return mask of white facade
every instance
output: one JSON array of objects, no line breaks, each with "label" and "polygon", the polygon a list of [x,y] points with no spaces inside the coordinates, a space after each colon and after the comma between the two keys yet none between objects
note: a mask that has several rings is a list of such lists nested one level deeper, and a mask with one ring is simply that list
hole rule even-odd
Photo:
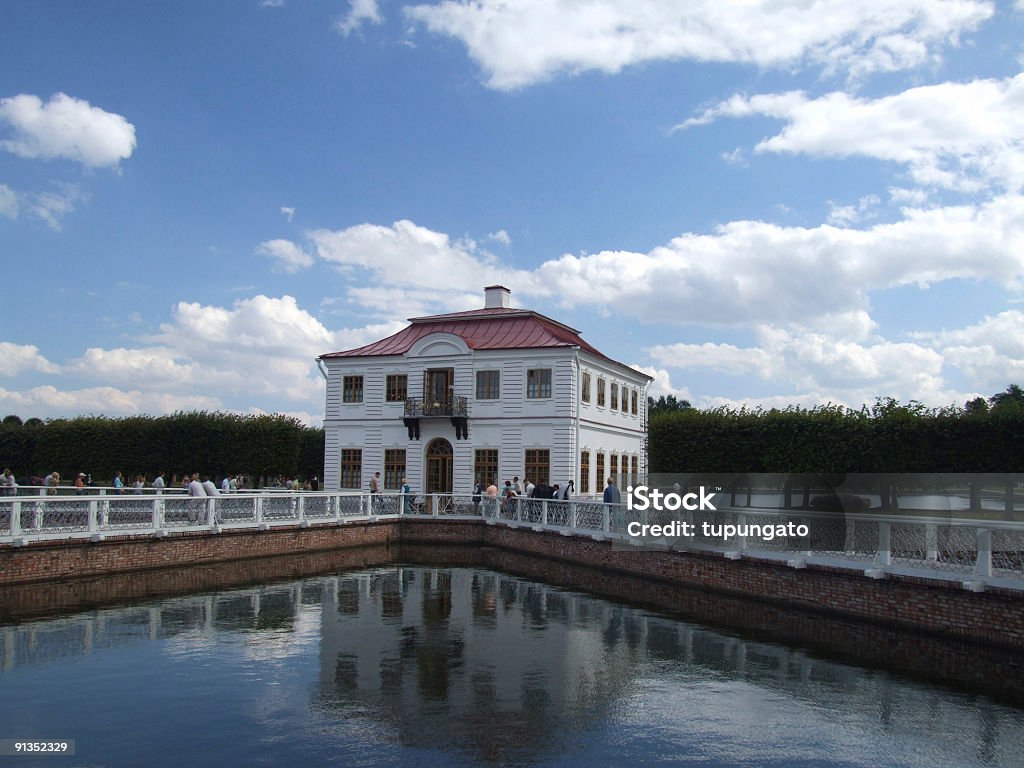
[{"label": "white facade", "polygon": [[[619,476],[646,472],[645,433],[648,376],[604,357],[580,339],[576,331],[530,311],[507,309],[507,289],[488,288],[488,306],[482,311],[415,319],[409,329],[374,345],[321,358],[327,377],[324,489],[368,488],[373,474],[379,471],[386,489],[398,488],[404,475],[415,492],[471,492],[476,475],[501,487],[505,480],[528,477],[563,486],[573,478],[577,495],[600,493],[613,468]],[[483,324],[490,340],[509,328],[508,338],[487,345],[480,340]],[[545,334],[542,347],[520,346]],[[403,345],[402,334],[418,337]],[[589,393],[580,385],[589,380]],[[605,387],[602,399],[597,387]]]}]

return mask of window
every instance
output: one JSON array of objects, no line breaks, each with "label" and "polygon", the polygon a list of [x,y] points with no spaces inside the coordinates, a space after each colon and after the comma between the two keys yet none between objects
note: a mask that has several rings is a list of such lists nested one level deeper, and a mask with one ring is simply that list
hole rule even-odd
[{"label": "window", "polygon": [[621,486],[620,480],[618,476],[618,456],[615,454],[611,454],[610,459],[610,475],[613,479],[617,485]]},{"label": "window", "polygon": [[476,399],[481,400],[499,399],[500,395],[500,370],[483,370],[476,373]]},{"label": "window", "polygon": [[492,483],[497,485],[498,473],[498,449],[476,449],[474,456],[474,482],[479,482],[483,484],[485,488]]},{"label": "window", "polygon": [[547,449],[527,449],[525,452],[525,476],[528,481],[538,484],[541,482],[548,482],[550,471],[550,451]]},{"label": "window", "polygon": [[596,452],[596,492],[602,492],[605,485],[606,479],[604,469],[605,465],[603,452]]},{"label": "window", "polygon": [[591,376],[589,372],[582,372],[581,397],[582,402],[587,403],[591,403]]},{"label": "window", "polygon": [[362,472],[361,449],[341,449],[340,474],[340,488],[353,488],[357,489],[361,488],[361,476]]},{"label": "window", "polygon": [[611,383],[610,388],[610,410],[618,410],[618,385],[615,383]]},{"label": "window", "polygon": [[389,374],[386,378],[386,402],[402,402],[407,399],[408,385],[408,377],[404,374]]},{"label": "window", "polygon": [[631,410],[633,416],[638,415],[638,391],[634,389],[631,394]]},{"label": "window", "polygon": [[597,380],[597,407],[604,407],[606,403],[605,400],[605,390],[606,384],[605,379],[599,377]]},{"label": "window", "polygon": [[550,398],[552,393],[551,390],[551,369],[529,369],[527,372],[527,398]]},{"label": "window", "polygon": [[580,493],[590,493],[590,451],[584,451],[581,453],[580,470]]},{"label": "window", "polygon": [[343,381],[343,402],[348,403],[359,403],[363,401],[363,376],[344,376]]},{"label": "window", "polygon": [[385,449],[384,454],[384,489],[397,490],[401,488],[403,479],[406,472],[406,449]]},{"label": "window", "polygon": [[632,464],[632,468],[631,472],[632,476],[632,483],[634,486],[638,484],[639,480],[638,463],[638,457],[634,455],[631,459]]}]

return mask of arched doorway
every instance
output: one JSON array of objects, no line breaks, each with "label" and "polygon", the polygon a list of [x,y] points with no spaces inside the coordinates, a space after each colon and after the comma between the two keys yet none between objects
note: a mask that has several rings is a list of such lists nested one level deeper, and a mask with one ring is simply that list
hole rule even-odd
[{"label": "arched doorway", "polygon": [[426,472],[425,493],[451,493],[453,489],[453,448],[450,442],[443,438],[436,438],[429,443],[426,448]]}]

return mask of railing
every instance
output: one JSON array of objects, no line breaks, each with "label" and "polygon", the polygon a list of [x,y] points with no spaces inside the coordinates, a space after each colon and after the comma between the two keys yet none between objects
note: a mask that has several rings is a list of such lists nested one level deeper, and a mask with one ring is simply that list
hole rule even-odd
[{"label": "railing", "polygon": [[[97,542],[109,536],[165,536],[173,532],[249,529],[265,530],[279,526],[344,524],[351,521],[409,517],[482,519],[491,525],[523,527],[659,549],[716,551],[731,559],[746,557],[777,560],[799,569],[815,563],[860,569],[869,577],[880,578],[888,572],[912,571],[914,575],[963,580],[965,588],[983,590],[987,582],[1024,590],[1024,523],[994,520],[737,508],[688,513],[627,510],[626,505],[582,499],[568,501],[524,498],[503,499],[467,494],[419,494],[344,492],[255,492],[193,498],[176,491],[157,494],[149,490],[145,493],[0,496],[0,545],[22,546],[34,541],[90,539]],[[642,525],[690,524],[692,535],[652,536]],[[789,525],[807,527],[803,537],[764,536],[765,529]]]},{"label": "railing", "polygon": [[468,415],[468,401],[466,397],[460,396],[453,396],[442,400],[434,400],[427,398],[408,398],[405,400],[404,417],[410,417],[449,416],[464,417]]}]

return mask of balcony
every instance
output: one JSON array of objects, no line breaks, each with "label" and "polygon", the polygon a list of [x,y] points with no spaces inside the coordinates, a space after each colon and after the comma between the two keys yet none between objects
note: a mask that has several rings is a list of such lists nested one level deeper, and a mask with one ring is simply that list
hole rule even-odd
[{"label": "balcony", "polygon": [[439,417],[446,417],[450,419],[455,431],[455,439],[468,439],[468,405],[466,397],[454,396],[442,399],[420,398],[406,398],[403,421],[409,432],[409,440],[420,440],[420,427],[419,422],[420,418]]},{"label": "balcony", "polygon": [[467,397],[453,396],[443,400],[435,400],[420,398],[409,398],[405,399],[404,417],[409,418],[436,417],[466,417],[468,413]]}]

